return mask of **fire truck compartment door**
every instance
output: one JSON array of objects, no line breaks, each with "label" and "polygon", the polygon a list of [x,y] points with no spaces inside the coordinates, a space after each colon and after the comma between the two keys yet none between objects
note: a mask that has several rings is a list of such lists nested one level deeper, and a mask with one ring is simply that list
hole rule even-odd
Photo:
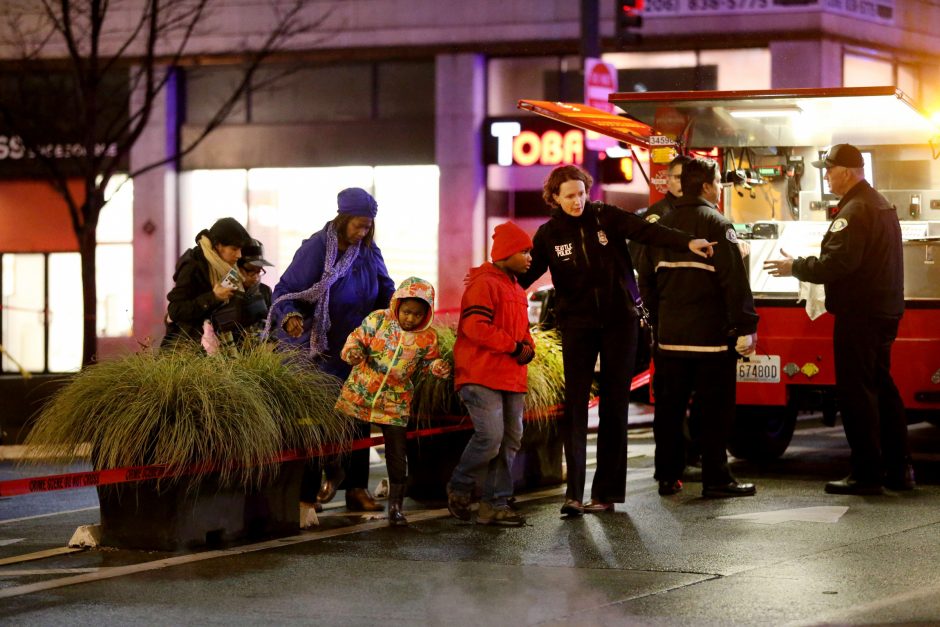
[{"label": "fire truck compartment door", "polygon": [[623,110],[630,118],[648,126],[657,133],[679,138],[690,148],[724,147],[825,146],[846,142],[864,146],[887,145],[922,145],[932,138],[937,139],[938,129],[922,112],[915,108],[908,97],[895,87],[860,87],[856,88],[823,88],[782,90],[612,93],[608,100]]},{"label": "fire truck compartment door", "polygon": [[560,121],[583,130],[596,132],[613,138],[622,142],[647,149],[650,147],[650,136],[657,134],[646,123],[614,114],[582,104],[529,100],[519,100],[518,108],[536,113],[545,117]]}]

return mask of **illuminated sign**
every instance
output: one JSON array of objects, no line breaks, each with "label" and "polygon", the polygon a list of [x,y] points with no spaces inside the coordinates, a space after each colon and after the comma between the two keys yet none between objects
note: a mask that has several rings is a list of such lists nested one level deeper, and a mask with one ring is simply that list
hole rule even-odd
[{"label": "illuminated sign", "polygon": [[[585,131],[545,118],[524,116],[508,118],[489,118],[484,124],[484,159],[486,164],[507,167],[553,166],[565,164],[583,164],[585,148]],[[634,162],[629,151],[621,151],[613,157],[600,153],[600,177],[602,183],[629,183],[634,178]]]},{"label": "illuminated sign", "polygon": [[[527,125],[525,129],[520,121],[494,121],[489,124],[489,136],[496,140],[496,164],[503,166],[520,165],[518,166],[573,164],[582,164],[584,155],[584,133],[580,130],[568,127],[543,129],[531,129],[526,119]],[[545,126],[539,122],[536,126]]]}]

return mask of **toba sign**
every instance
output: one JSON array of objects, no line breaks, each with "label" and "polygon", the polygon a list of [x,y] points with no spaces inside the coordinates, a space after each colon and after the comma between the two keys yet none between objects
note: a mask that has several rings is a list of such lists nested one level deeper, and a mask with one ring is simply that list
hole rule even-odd
[{"label": "toba sign", "polygon": [[[617,91],[618,84],[617,71],[616,67],[595,58],[586,58],[584,70],[585,81],[584,88],[584,100],[587,105],[616,115],[615,106],[608,101],[609,94]],[[601,135],[592,131],[586,131],[586,148],[601,151],[617,145],[617,141],[609,137]]]}]

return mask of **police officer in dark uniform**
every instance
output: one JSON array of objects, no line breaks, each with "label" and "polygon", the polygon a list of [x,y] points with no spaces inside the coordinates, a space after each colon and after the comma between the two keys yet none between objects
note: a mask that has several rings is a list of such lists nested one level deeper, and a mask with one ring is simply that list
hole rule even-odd
[{"label": "police officer in dark uniform", "polygon": [[[565,385],[565,453],[567,464],[567,493],[561,512],[569,516],[612,511],[625,500],[627,457],[626,452],[630,381],[633,375],[638,329],[633,266],[625,240],[634,239],[648,245],[673,247],[705,258],[710,254],[711,242],[648,222],[614,206],[587,200],[593,180],[585,170],[570,164],[554,168],[543,185],[543,197],[552,209],[551,219],[540,226],[533,240],[531,269],[518,280],[526,288],[550,269],[556,293],[558,326],[561,332]],[[601,360],[597,466],[588,503],[583,502],[586,471],[587,406],[598,354]]]},{"label": "police officer in dark uniform", "polygon": [[[681,175],[683,166],[691,161],[692,157],[685,155],[678,155],[671,160],[666,169],[667,179],[666,183],[667,191],[664,197],[644,211],[636,213],[647,221],[653,223],[657,222],[672,211],[676,203],[682,195],[681,182]],[[698,408],[694,402],[690,403],[689,413],[685,422],[684,430],[686,446],[686,467],[681,478],[691,481],[701,481],[701,474],[700,427],[701,421]],[[631,241],[628,246],[633,259],[638,261],[637,268],[646,248],[640,243]]]},{"label": "police officer in dark uniform", "polygon": [[834,494],[881,494],[884,486],[897,490],[914,489],[914,474],[907,441],[907,424],[902,400],[890,374],[890,354],[904,308],[902,239],[896,209],[864,179],[864,160],[859,150],[850,144],[836,144],[814,166],[826,169],[825,176],[833,193],[841,196],[837,212],[822,242],[820,257],[792,258],[783,251],[784,259],[766,261],[763,266],[774,276],[793,276],[803,281],[825,285],[827,310],[835,316],[833,342],[836,373],[836,390],[844,428],[851,450],[851,472],[845,479],[826,483],[825,491]]},{"label": "police officer in dark uniform", "polygon": [[654,418],[655,465],[660,495],[677,494],[682,488],[681,478],[685,464],[682,423],[693,392],[702,422],[701,432],[703,496],[709,498],[747,496],[756,493],[754,484],[738,482],[728,468],[726,446],[735,408],[737,354],[753,354],[756,344],[757,316],[734,226],[715,209],[722,187],[720,171],[714,161],[698,158],[684,164],[681,177],[682,193],[671,212],[657,222],[717,243],[711,260],[703,260],[688,253],[662,249],[646,249],[639,265],[640,290],[652,317],[656,343],[653,387],[656,399]]}]

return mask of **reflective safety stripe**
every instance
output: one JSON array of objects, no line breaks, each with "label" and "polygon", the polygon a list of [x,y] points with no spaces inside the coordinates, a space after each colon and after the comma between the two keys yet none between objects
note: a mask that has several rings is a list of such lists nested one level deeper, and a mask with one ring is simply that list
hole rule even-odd
[{"label": "reflective safety stripe", "polygon": [[662,261],[657,264],[656,269],[657,271],[662,268],[691,268],[703,270],[711,272],[716,272],[715,267],[711,265],[704,263],[690,261],[678,262],[672,262]]},{"label": "reflective safety stripe", "polygon": [[729,346],[706,346],[684,345],[657,344],[658,348],[665,350],[677,351],[698,352],[711,353],[724,352],[728,350]]}]

